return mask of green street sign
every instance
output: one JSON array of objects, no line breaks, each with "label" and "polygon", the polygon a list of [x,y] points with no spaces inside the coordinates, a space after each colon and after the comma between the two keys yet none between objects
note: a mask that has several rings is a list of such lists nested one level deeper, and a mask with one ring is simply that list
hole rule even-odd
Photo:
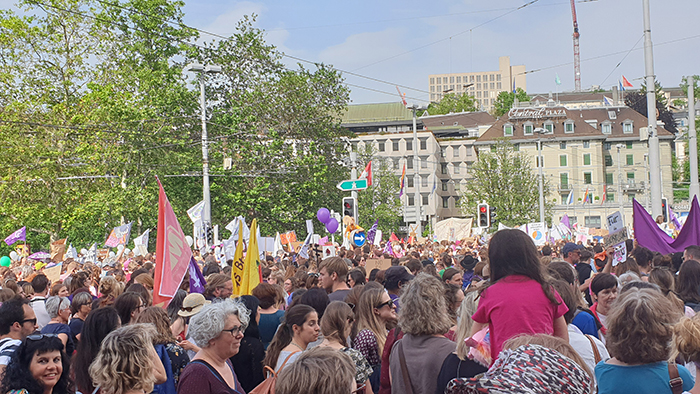
[{"label": "green street sign", "polygon": [[345,191],[362,190],[367,189],[368,185],[367,184],[367,179],[357,179],[355,180],[347,180],[340,182],[337,186],[338,190]]}]

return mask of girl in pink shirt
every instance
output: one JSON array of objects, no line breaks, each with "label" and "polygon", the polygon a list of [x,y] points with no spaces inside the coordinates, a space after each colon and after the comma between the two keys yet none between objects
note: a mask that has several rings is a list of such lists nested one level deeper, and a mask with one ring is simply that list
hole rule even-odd
[{"label": "girl in pink shirt", "polygon": [[489,327],[492,360],[496,360],[505,341],[520,334],[536,334],[540,333],[558,336],[568,342],[568,330],[563,316],[568,310],[558,293],[549,285],[541,265],[538,252],[532,240],[526,233],[516,229],[500,230],[491,238],[488,249],[491,285],[481,291],[477,312],[472,317],[475,323],[472,328],[472,336],[487,326]]}]

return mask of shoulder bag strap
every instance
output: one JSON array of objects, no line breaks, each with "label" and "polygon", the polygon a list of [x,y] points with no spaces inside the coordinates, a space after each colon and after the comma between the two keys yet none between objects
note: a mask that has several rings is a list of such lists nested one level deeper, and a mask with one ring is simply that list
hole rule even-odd
[{"label": "shoulder bag strap", "polygon": [[595,363],[598,364],[602,359],[602,358],[596,344],[595,343],[592,338],[589,334],[584,334],[589,341],[592,347],[594,354]]},{"label": "shoulder bag strap", "polygon": [[285,366],[288,361],[295,353],[300,352],[298,351],[294,351],[288,356],[280,366],[279,370],[275,372],[277,372],[281,371],[281,369]]},{"label": "shoulder bag strap", "polygon": [[403,378],[406,391],[407,394],[413,394],[412,387],[406,363],[402,343],[400,339],[397,344],[398,344],[399,359]]},{"label": "shoulder bag strap", "polygon": [[677,366],[675,361],[669,361],[668,364],[669,375],[670,379],[669,383],[673,394],[681,394],[683,391],[683,382],[682,378],[680,378]]}]

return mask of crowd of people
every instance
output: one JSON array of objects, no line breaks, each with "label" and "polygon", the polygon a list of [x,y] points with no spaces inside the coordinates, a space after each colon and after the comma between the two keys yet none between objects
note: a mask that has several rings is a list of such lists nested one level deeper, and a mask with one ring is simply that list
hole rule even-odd
[{"label": "crowd of people", "polygon": [[[64,261],[60,278],[52,283],[43,271],[51,265],[22,259],[0,269],[0,394],[255,393],[417,393],[604,393],[700,393],[700,384],[694,385],[700,363],[700,270],[700,246],[691,246],[681,253],[662,255],[627,240],[628,259],[614,266],[611,246],[559,242],[538,247],[524,231],[507,229],[494,233],[486,244],[477,241],[412,243],[389,249],[370,245],[352,249],[337,248],[335,257],[304,259],[291,253],[265,257],[261,267],[262,280],[249,295],[236,295],[231,278],[231,261],[217,261],[214,255],[196,256],[206,281],[204,293],[190,292],[188,276],[167,306],[153,305],[154,256],[128,256],[109,262]],[[366,265],[377,260],[391,263],[379,269]]]}]

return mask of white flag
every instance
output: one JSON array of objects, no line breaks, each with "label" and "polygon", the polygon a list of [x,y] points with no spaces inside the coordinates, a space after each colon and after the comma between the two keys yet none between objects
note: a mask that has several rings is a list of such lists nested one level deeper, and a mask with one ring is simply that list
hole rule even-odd
[{"label": "white flag", "polygon": [[246,223],[244,218],[242,216],[238,216],[228,224],[225,228],[231,232],[231,236],[230,239],[237,241],[239,237],[238,233],[240,228],[239,221],[241,221],[243,226],[243,239],[247,241],[250,239],[250,230]]},{"label": "white flag", "polygon": [[189,209],[188,209],[187,213],[193,223],[195,223],[201,219],[203,213],[204,205],[204,201],[201,201]]}]

